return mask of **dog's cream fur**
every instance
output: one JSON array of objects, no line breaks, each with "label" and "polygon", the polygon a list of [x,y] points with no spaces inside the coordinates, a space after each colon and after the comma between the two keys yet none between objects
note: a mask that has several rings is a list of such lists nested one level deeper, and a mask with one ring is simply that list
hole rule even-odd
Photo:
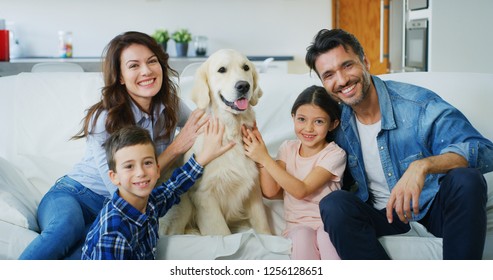
[{"label": "dog's cream fur", "polygon": [[[254,66],[244,55],[234,50],[224,49],[218,51],[209,57],[200,67],[197,71],[191,95],[192,100],[196,103],[198,108],[205,109],[210,116],[218,118],[225,126],[223,143],[233,141],[237,144],[230,150],[210,163],[205,167],[203,175],[188,192],[183,195],[180,203],[172,207],[165,217],[161,220],[160,233],[168,235],[177,234],[182,234],[191,230],[197,230],[203,235],[227,235],[246,227],[251,227],[258,233],[270,234],[268,221],[262,200],[258,176],[258,170],[254,162],[245,156],[243,148],[241,128],[243,124],[249,127],[253,127],[255,116],[252,106],[256,105],[263,93],[257,83],[258,75]],[[184,157],[188,159],[192,153],[198,154],[202,147],[203,139],[200,135],[191,149]]]}]

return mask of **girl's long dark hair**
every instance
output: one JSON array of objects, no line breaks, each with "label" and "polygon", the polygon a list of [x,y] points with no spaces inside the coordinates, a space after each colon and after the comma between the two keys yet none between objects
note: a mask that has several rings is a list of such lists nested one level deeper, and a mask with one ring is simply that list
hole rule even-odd
[{"label": "girl's long dark hair", "polygon": [[[330,123],[336,120],[340,121],[341,115],[341,110],[337,101],[330,97],[330,96],[323,87],[314,85],[307,88],[299,94],[293,105],[290,113],[294,116],[298,108],[303,105],[310,104],[318,106],[328,114],[330,118]],[[329,143],[333,141],[337,130],[339,126],[338,127],[328,132],[325,138],[326,142]]]},{"label": "girl's long dark hair", "polygon": [[78,139],[86,137],[91,133],[90,128],[94,126],[98,118],[102,111],[107,110],[108,114],[105,125],[106,131],[110,134],[123,127],[135,125],[135,121],[131,106],[131,97],[127,92],[125,86],[120,83],[121,79],[121,54],[128,47],[133,44],[143,45],[150,49],[157,57],[162,69],[163,77],[163,83],[161,88],[157,94],[152,98],[150,109],[150,116],[158,109],[160,104],[165,105],[165,123],[163,133],[159,138],[168,138],[171,132],[175,129],[178,119],[179,99],[177,93],[177,86],[172,78],[179,76],[175,70],[171,69],[168,63],[169,56],[156,42],[151,36],[140,32],[130,31],[121,34],[112,39],[106,47],[103,53],[103,67],[104,85],[101,100],[89,108],[86,115],[83,120],[83,125],[81,129],[72,139]]}]

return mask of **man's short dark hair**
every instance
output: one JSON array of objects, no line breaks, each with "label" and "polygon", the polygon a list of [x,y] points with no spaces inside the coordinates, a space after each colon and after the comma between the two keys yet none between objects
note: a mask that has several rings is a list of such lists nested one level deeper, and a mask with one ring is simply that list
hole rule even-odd
[{"label": "man's short dark hair", "polygon": [[313,41],[309,47],[307,47],[307,53],[305,59],[305,61],[310,70],[313,70],[319,75],[315,67],[315,62],[318,56],[331,50],[337,47],[342,45],[347,52],[350,47],[357,55],[362,63],[364,59],[364,52],[363,48],[355,36],[341,29],[323,29],[318,32]]}]

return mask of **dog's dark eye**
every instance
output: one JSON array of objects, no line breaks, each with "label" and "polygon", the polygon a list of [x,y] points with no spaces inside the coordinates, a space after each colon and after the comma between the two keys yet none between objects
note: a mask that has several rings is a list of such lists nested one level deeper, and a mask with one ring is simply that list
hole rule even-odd
[{"label": "dog's dark eye", "polygon": [[249,71],[250,69],[250,67],[249,66],[245,64],[243,67],[244,72],[245,71]]},{"label": "dog's dark eye", "polygon": [[219,73],[225,73],[226,72],[226,68],[224,67],[220,67],[218,70]]}]

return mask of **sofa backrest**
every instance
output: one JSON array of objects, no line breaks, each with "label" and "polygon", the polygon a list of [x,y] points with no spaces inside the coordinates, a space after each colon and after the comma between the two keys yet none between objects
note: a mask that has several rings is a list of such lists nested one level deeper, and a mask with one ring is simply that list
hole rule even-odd
[{"label": "sofa backrest", "polygon": [[[24,172],[26,176],[42,193],[46,192],[56,179],[70,170],[75,162],[81,159],[85,150],[85,140],[68,140],[79,130],[86,109],[100,99],[102,83],[101,73],[22,73],[16,76],[0,77],[0,132],[0,156],[7,159]],[[493,139],[493,127],[489,122],[493,115],[493,111],[489,107],[493,102],[493,74],[457,73],[442,73],[425,72],[421,73],[404,73],[381,75],[382,79],[390,79],[412,83],[432,89],[464,113],[478,130],[487,138]],[[276,155],[278,147],[285,139],[294,139],[290,109],[295,99],[302,90],[311,85],[321,83],[315,74],[286,74],[266,73],[260,75],[259,82],[264,94],[255,108],[258,124],[272,156]],[[194,78],[180,80],[181,96],[187,99]],[[489,185],[493,185],[493,173],[488,173],[487,178]],[[190,106],[194,107],[193,102],[186,100]]]},{"label": "sofa backrest", "polygon": [[14,126],[15,120],[13,114],[13,110],[15,91],[15,87],[17,76],[6,76],[4,77],[0,77],[0,139],[0,157],[10,158],[9,153],[12,152],[11,147],[11,143],[13,142],[13,138],[11,134],[14,130]]},{"label": "sofa backrest", "polygon": [[[85,149],[85,140],[69,141],[71,137],[77,133],[81,126],[81,121],[87,108],[99,99],[102,82],[101,73],[22,73],[7,81],[0,78],[1,97],[1,111],[10,117],[5,130],[3,120],[0,129],[8,132],[2,135],[2,146],[0,150],[0,156],[7,159],[20,169],[33,184],[43,193],[48,190],[57,178],[68,172],[75,162],[81,159]],[[8,102],[4,102],[5,98],[4,86],[10,87]]]}]

